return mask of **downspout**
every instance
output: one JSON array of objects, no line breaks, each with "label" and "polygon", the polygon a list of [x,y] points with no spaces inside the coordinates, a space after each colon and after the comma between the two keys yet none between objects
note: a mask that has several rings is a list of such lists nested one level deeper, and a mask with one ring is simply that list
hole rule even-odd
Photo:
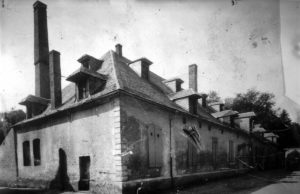
[{"label": "downspout", "polygon": [[14,136],[14,142],[15,150],[14,148],[15,153],[15,157],[16,169],[16,178],[20,177],[19,176],[18,160],[17,147],[18,146],[17,141],[17,133],[15,128],[12,128]]},{"label": "downspout", "polygon": [[169,154],[170,160],[169,158],[170,164],[170,173],[171,183],[171,187],[174,188],[173,170],[173,166],[172,153],[172,116],[173,115],[169,114],[169,150],[170,156]]}]

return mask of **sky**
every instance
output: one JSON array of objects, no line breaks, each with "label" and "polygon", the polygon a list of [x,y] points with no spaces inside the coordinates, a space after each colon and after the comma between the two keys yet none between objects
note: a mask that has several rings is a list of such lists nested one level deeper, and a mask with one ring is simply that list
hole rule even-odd
[{"label": "sky", "polygon": [[[175,0],[53,0],[41,0],[48,5],[48,19],[49,43],[50,50],[55,49],[61,53],[61,61],[62,75],[66,77],[79,67],[77,59],[86,53],[99,59],[107,50],[114,49],[115,44],[119,43],[123,44],[123,55],[132,60],[142,57],[146,57],[152,61],[151,70],[164,78],[179,77],[185,81],[183,86],[187,88],[188,64],[198,64],[198,88],[199,92],[217,91],[223,99],[244,92],[253,87],[261,91],[273,92],[279,105],[287,109],[294,120],[300,119],[300,73],[300,23],[299,0],[189,0],[185,1]],[[34,94],[33,35],[33,4],[36,0],[2,0],[2,5],[0,9],[0,62],[1,66],[0,77],[0,111],[21,107],[18,103],[29,94]],[[68,82],[63,80],[62,85],[66,86]]]}]

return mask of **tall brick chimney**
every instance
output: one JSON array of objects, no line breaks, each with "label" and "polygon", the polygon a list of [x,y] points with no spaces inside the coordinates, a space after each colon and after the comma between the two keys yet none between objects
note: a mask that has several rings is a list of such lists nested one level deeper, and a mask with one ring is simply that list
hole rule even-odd
[{"label": "tall brick chimney", "polygon": [[58,51],[52,50],[49,54],[49,60],[50,78],[50,84],[51,108],[54,109],[58,107],[62,104],[61,83],[61,77],[60,58],[60,54]]},{"label": "tall brick chimney", "polygon": [[122,45],[121,44],[117,44],[116,46],[115,44],[116,53],[120,56],[122,56]]},{"label": "tall brick chimney", "polygon": [[197,92],[198,91],[197,82],[197,65],[195,64],[191,64],[193,65],[189,65],[189,88],[192,89]]},{"label": "tall brick chimney", "polygon": [[33,4],[34,12],[34,54],[35,76],[35,94],[36,96],[48,99],[50,98],[50,92],[49,71],[49,50],[48,41],[47,18],[47,13],[46,11],[47,5],[39,1],[37,1]]}]

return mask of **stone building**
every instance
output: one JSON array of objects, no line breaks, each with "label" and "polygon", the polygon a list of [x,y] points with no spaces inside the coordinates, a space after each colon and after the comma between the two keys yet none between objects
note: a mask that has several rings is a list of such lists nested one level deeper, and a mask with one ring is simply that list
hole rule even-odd
[{"label": "stone building", "polygon": [[160,189],[222,176],[228,176],[247,171],[261,155],[279,152],[276,144],[266,141],[260,137],[253,136],[247,131],[233,125],[229,125],[212,116],[206,102],[207,95],[198,92],[197,81],[197,65],[189,65],[189,88],[185,89],[181,87],[183,80],[176,78],[167,80],[157,75],[151,71],[152,62],[148,59],[143,57],[135,60],[129,60],[123,54],[121,44],[116,45],[115,51],[109,50],[100,58],[86,54],[79,58],[79,68],[66,79],[71,83],[61,90],[60,53],[54,50],[49,52],[47,29],[47,22],[46,5],[38,1],[34,5],[34,39],[35,95],[29,95],[19,103],[27,108],[27,119],[15,125],[6,138],[0,148],[0,182],[27,187],[56,188],[64,190],[88,190],[100,193],[135,193],[138,188],[147,189],[151,188]]}]

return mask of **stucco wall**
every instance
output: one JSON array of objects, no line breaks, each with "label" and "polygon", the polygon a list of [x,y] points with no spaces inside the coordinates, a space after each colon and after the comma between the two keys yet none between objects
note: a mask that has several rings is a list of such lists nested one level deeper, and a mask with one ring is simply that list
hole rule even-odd
[{"label": "stucco wall", "polygon": [[6,184],[12,181],[16,180],[16,169],[15,150],[14,137],[14,133],[11,129],[0,146],[0,183],[2,184]]},{"label": "stucco wall", "polygon": [[[210,130],[206,121],[202,120],[200,126],[197,118],[177,113],[173,113],[137,99],[126,97],[122,97],[121,104],[122,126],[122,152],[127,154],[122,159],[122,163],[126,176],[123,180],[133,180],[145,178],[162,177],[170,177],[170,156],[172,156],[173,176],[198,172],[207,172],[214,171],[226,168],[238,168],[237,162],[232,162],[229,164],[228,158],[229,140],[234,141],[234,155],[241,154],[245,155],[248,153],[238,153],[238,147],[239,145],[248,143],[248,139],[243,136],[211,124]],[[149,168],[149,154],[148,135],[147,131],[152,126],[163,129],[163,143],[160,149],[163,155],[163,164],[161,168]],[[188,164],[188,145],[190,141],[189,137],[184,133],[183,129],[193,125],[200,135],[200,140],[202,145],[202,149],[196,150],[197,164],[192,166]],[[215,168],[212,164],[212,137],[218,138],[217,153],[217,164]],[[172,148],[170,153],[170,126],[171,128],[171,138]],[[187,121],[184,124],[183,120]]]},{"label": "stucco wall", "polygon": [[[19,177],[24,180],[28,179],[33,180],[42,184],[46,184],[50,187],[57,185],[59,181],[59,165],[60,161],[59,150],[61,148],[65,155],[67,166],[68,184],[77,190],[79,178],[79,156],[90,156],[90,180],[91,190],[103,193],[109,193],[119,188],[117,187],[121,171],[117,169],[118,158],[115,137],[116,132],[119,119],[119,104],[117,100],[112,100],[111,102],[76,112],[71,112],[61,117],[42,124],[24,128],[18,131],[18,151]],[[35,138],[39,138],[41,143],[41,166],[33,166],[33,159],[32,142]],[[31,161],[31,166],[24,166],[23,163],[22,143],[27,140],[30,141]]]},{"label": "stucco wall", "polygon": [[[121,99],[121,107],[122,129],[121,133],[122,141],[122,152],[124,155],[122,158],[122,164],[125,174],[124,180],[132,180],[144,178],[163,177],[169,176],[169,157],[170,155],[169,150],[170,146],[169,141],[169,116],[167,112],[154,106],[136,99],[123,96]],[[162,154],[162,163],[161,168],[149,167],[149,154],[148,150],[149,146],[148,131],[151,128],[162,129],[162,145],[159,149]],[[131,154],[125,154],[130,152],[131,150]]]}]

